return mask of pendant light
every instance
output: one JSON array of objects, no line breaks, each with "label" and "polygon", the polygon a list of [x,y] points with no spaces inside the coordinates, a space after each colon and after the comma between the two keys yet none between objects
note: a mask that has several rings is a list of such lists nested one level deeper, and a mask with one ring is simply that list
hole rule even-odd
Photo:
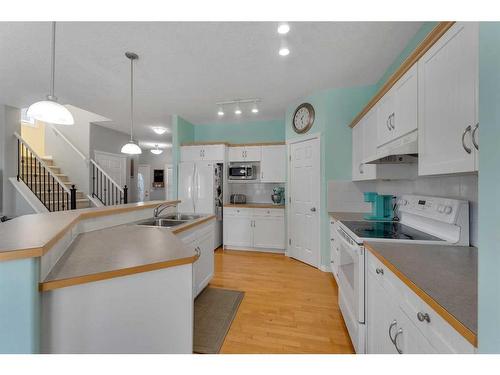
[{"label": "pendant light", "polygon": [[154,149],[149,150],[153,153],[153,154],[158,155],[162,153],[164,151],[161,149],[159,149],[159,145],[157,144],[156,144]]},{"label": "pendant light", "polygon": [[134,82],[133,77],[134,73],[133,66],[134,60],[138,59],[138,55],[132,52],[126,52],[125,55],[130,60],[131,64],[131,94],[130,99],[131,97],[130,110],[131,124],[130,137],[130,141],[121,148],[121,152],[127,154],[134,155],[143,153],[141,149],[133,138],[134,114],[134,105],[133,86]]},{"label": "pendant light", "polygon": [[29,107],[27,111],[27,116],[29,117],[43,122],[60,125],[74,125],[74,119],[70,111],[65,107],[57,102],[57,98],[54,94],[55,82],[55,49],[56,27],[56,22],[52,22],[51,58],[51,81],[50,94],[46,96],[47,100],[45,100],[36,102]]}]

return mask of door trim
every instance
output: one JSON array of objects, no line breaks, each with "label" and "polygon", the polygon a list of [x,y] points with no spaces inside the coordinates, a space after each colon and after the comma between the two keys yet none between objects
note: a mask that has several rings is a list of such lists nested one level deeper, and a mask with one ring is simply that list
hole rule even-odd
[{"label": "door trim", "polygon": [[287,155],[286,154],[287,170],[286,197],[286,216],[287,224],[286,222],[285,254],[287,257],[291,257],[290,240],[289,234],[291,231],[291,221],[290,196],[290,186],[291,182],[290,178],[291,174],[291,162],[290,158],[291,154],[291,146],[294,144],[300,143],[316,139],[318,139],[320,143],[319,171],[320,179],[319,183],[320,185],[320,189],[318,209],[319,221],[319,228],[318,241],[319,247],[317,263],[317,268],[322,270],[321,256],[322,248],[321,240],[323,231],[322,224],[323,203],[322,190],[322,162],[321,158],[323,145],[321,137],[321,133],[313,133],[311,134],[301,135],[286,141],[286,145]]}]

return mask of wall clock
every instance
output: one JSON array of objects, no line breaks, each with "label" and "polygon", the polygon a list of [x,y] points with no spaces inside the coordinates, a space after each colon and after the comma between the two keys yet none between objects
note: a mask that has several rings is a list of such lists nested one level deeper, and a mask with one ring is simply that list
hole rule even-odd
[{"label": "wall clock", "polygon": [[299,105],[295,111],[293,117],[292,122],[292,126],[295,132],[300,134],[305,133],[311,128],[314,122],[315,114],[314,108],[311,104],[307,103],[302,103],[304,104]]}]

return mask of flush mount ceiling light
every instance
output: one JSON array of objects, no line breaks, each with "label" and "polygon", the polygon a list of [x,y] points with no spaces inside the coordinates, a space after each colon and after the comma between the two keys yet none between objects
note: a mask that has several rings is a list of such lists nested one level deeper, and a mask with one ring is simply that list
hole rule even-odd
[{"label": "flush mount ceiling light", "polygon": [[27,111],[27,116],[40,121],[53,124],[64,125],[74,125],[74,119],[70,111],[65,107],[57,102],[57,98],[54,94],[55,84],[55,49],[56,27],[56,23],[52,21],[51,57],[51,79],[50,94],[46,96],[47,100],[39,101],[30,106]]},{"label": "flush mount ceiling light", "polygon": [[134,100],[133,89],[134,79],[133,81],[134,73],[133,67],[134,65],[134,60],[138,60],[138,55],[132,52],[126,52],[125,55],[130,60],[131,64],[131,95],[130,110],[131,124],[130,141],[121,148],[121,152],[127,154],[134,155],[143,153],[141,149],[133,138],[134,116]]},{"label": "flush mount ceiling light", "polygon": [[163,127],[153,127],[152,129],[156,134],[161,135],[167,132],[167,129]]},{"label": "flush mount ceiling light", "polygon": [[151,149],[150,152],[156,155],[158,155],[162,153],[164,151],[160,149],[159,150],[159,146],[160,145],[156,144],[154,149]]},{"label": "flush mount ceiling light", "polygon": [[277,31],[278,33],[283,35],[287,34],[290,30],[290,26],[286,23],[282,23],[278,26]]}]

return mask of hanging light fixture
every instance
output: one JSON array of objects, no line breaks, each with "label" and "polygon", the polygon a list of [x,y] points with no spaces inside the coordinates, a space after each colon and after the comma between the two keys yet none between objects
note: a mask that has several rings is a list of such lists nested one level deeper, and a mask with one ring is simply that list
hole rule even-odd
[{"label": "hanging light fixture", "polygon": [[131,97],[130,110],[131,124],[130,137],[130,141],[121,148],[121,152],[127,154],[133,155],[142,153],[141,149],[133,138],[134,114],[134,97],[133,93],[134,89],[133,87],[134,82],[133,78],[134,74],[133,66],[134,60],[138,60],[138,55],[132,52],[126,52],[125,55],[130,60],[131,64],[131,94],[130,99]]},{"label": "hanging light fixture", "polygon": [[56,26],[56,22],[52,22],[51,58],[51,82],[50,93],[46,98],[48,99],[33,103],[27,110],[27,116],[40,121],[53,124],[64,125],[74,125],[74,119],[70,111],[65,107],[57,102],[57,98],[54,94],[55,82],[55,48]]},{"label": "hanging light fixture", "polygon": [[156,144],[154,149],[151,149],[150,152],[156,155],[158,155],[162,153],[164,151],[160,149],[159,150],[159,146],[160,145]]}]

